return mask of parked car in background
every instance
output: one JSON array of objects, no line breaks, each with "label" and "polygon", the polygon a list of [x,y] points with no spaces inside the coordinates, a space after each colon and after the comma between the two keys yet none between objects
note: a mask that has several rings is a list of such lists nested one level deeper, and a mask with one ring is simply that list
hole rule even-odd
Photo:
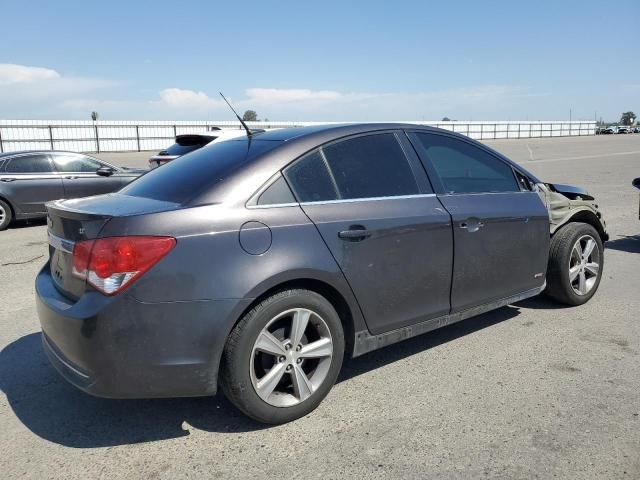
[{"label": "parked car in background", "polygon": [[[149,168],[156,168],[169,162],[179,157],[209,144],[247,135],[245,131],[240,129],[218,129],[207,133],[201,134],[186,134],[176,136],[175,143],[166,149],[153,156],[149,160]],[[259,133],[265,131],[258,129],[251,129],[252,133]]]},{"label": "parked car in background", "polygon": [[615,130],[617,134],[625,134],[630,133],[630,127],[624,126],[617,126]]},{"label": "parked car in background", "polygon": [[477,141],[446,130],[407,124],[353,124],[309,127],[268,132],[208,145],[149,173],[117,193],[83,199],[60,201],[48,204],[50,259],[36,278],[37,306],[44,348],[52,363],[69,382],[95,395],[113,397],[150,397],[214,395],[219,387],[242,412],[262,422],[280,424],[310,413],[332,389],[345,355],[356,356],[546,291],[553,299],[568,305],[582,305],[596,293],[602,274],[606,226],[594,198],[578,187],[544,183],[519,165]]},{"label": "parked car in background", "polygon": [[0,154],[0,230],[6,229],[13,220],[41,218],[46,216],[45,202],[63,198],[74,198],[115,192],[147,170],[118,167],[84,154],[60,151],[21,151]]},{"label": "parked car in background", "polygon": [[616,132],[615,127],[610,126],[608,127],[601,127],[599,133],[602,134],[615,134]]}]

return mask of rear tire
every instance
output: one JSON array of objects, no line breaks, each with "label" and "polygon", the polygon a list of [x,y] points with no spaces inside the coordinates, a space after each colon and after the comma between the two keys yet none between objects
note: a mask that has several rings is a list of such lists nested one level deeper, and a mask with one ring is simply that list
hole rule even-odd
[{"label": "rear tire", "polygon": [[345,346],[343,329],[339,316],[329,301],[317,293],[307,290],[296,289],[283,291],[264,300],[247,313],[232,330],[226,343],[221,366],[220,383],[225,396],[240,410],[248,416],[260,422],[272,424],[280,424],[292,421],[312,412],[326,396],[334,384],[341,368]]},{"label": "rear tire", "polygon": [[581,305],[587,302],[597,291],[602,275],[604,263],[604,250],[602,240],[594,227],[585,223],[574,222],[568,224],[555,233],[551,240],[547,276],[547,286],[545,292],[548,296],[561,303],[573,306]]},{"label": "rear tire", "polygon": [[12,220],[13,216],[12,209],[7,203],[0,199],[0,231],[4,230],[8,227]]}]

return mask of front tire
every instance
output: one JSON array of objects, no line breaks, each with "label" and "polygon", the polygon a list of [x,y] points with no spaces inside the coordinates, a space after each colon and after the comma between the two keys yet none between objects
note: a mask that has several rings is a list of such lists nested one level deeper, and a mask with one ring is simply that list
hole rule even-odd
[{"label": "front tire", "polygon": [[250,417],[262,423],[279,424],[289,422],[312,412],[327,395],[334,384],[341,368],[345,347],[344,334],[340,318],[330,302],[317,293],[308,290],[294,289],[278,293],[261,302],[244,316],[234,328],[228,338],[223,355],[221,370],[221,386],[225,395],[237,408]]},{"label": "front tire", "polygon": [[12,220],[13,216],[11,208],[7,203],[0,199],[0,231],[4,230],[8,227]]},{"label": "front tire", "polygon": [[581,305],[587,302],[597,291],[602,275],[604,263],[604,250],[602,240],[594,227],[584,223],[575,222],[568,224],[557,231],[551,240],[547,277],[547,286],[545,293],[552,298],[561,303],[573,306]]}]

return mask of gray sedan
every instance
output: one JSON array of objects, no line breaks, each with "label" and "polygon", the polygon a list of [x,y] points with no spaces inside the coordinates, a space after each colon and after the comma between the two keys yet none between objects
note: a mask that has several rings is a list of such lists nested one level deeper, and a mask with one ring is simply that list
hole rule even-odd
[{"label": "gray sedan", "polygon": [[310,127],[267,132],[205,146],[143,176],[115,194],[48,204],[50,258],[36,278],[37,305],[44,348],[52,363],[69,382],[94,395],[118,398],[213,395],[219,387],[240,410],[260,422],[283,423],[310,413],[332,389],[345,355],[358,356],[385,346],[544,292],[567,305],[580,305],[594,296],[602,275],[606,226],[593,197],[580,188],[545,183],[502,155],[473,140],[448,131],[405,124],[359,124]]},{"label": "gray sedan", "polygon": [[56,199],[80,197],[108,193],[118,190],[141,174],[144,171],[117,167],[92,157],[77,153],[58,151],[21,151],[0,154],[0,230],[6,229],[13,220],[42,218],[46,216],[45,203]]}]

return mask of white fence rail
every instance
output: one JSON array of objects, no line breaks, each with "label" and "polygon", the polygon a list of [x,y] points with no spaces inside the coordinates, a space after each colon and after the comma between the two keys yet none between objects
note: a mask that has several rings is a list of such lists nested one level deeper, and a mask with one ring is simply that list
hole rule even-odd
[{"label": "white fence rail", "polygon": [[[160,150],[171,144],[176,135],[191,133],[203,133],[209,131],[214,127],[229,128],[240,128],[239,122],[233,121],[107,121],[11,120],[0,120],[0,152],[34,149],[66,150],[90,152]],[[596,128],[595,121],[451,121],[447,122],[425,121],[412,121],[408,123],[433,126],[461,133],[475,139],[528,138],[594,135]],[[250,127],[263,129],[297,127],[340,122],[248,122]]]}]

